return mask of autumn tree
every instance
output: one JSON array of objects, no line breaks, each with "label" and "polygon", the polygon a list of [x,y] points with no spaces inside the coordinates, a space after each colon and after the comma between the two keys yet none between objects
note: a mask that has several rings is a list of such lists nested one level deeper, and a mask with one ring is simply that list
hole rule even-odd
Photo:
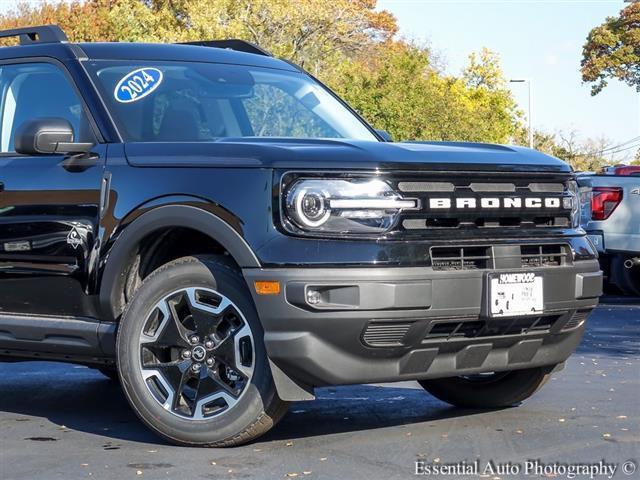
[{"label": "autumn tree", "polygon": [[51,23],[58,23],[67,33],[71,41],[97,41],[173,42],[225,38],[239,38],[253,42],[281,57],[289,59],[314,72],[340,61],[345,57],[353,57],[373,43],[390,40],[397,31],[396,20],[388,11],[376,11],[376,0],[334,0],[330,2],[323,0],[88,0],[83,2],[75,0],[34,5],[27,2],[19,4],[17,10],[0,16],[0,28]]},{"label": "autumn tree", "polygon": [[[35,6],[27,2],[19,3],[15,10],[0,15],[0,30],[34,25],[57,24],[65,31],[72,41],[80,42],[85,41],[108,41],[114,39],[118,34],[113,28],[110,10],[115,2],[110,0],[92,0],[82,1],[75,0],[50,3],[46,2]],[[17,39],[3,39],[1,44],[8,44],[15,43]]]},{"label": "autumn tree", "polygon": [[617,79],[624,82],[640,91],[640,2],[635,2],[622,9],[618,17],[609,17],[600,25],[591,30],[583,49],[583,58],[581,64],[582,80],[593,84],[591,91],[592,95],[598,94],[608,83],[608,79]]},{"label": "autumn tree", "polygon": [[174,42],[226,38],[238,38],[250,41],[304,67],[342,95],[376,127],[386,129],[397,139],[486,141],[504,144],[511,137],[519,121],[514,102],[506,85],[497,57],[486,49],[471,56],[467,68],[459,75],[444,74],[431,50],[395,40],[397,22],[389,12],[376,9],[376,0],[203,0],[75,0],[52,3],[22,3],[15,12],[0,15],[0,28],[51,23],[61,24],[71,41],[119,41]]}]

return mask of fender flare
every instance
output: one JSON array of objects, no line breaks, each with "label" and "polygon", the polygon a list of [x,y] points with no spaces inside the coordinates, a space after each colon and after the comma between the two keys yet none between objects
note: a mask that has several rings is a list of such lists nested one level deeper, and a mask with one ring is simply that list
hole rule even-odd
[{"label": "fender flare", "polygon": [[143,214],[127,225],[119,235],[106,257],[104,270],[99,285],[99,299],[100,309],[104,314],[105,320],[115,320],[120,314],[117,307],[120,302],[118,297],[125,280],[122,274],[131,258],[132,251],[144,237],[160,229],[170,227],[183,227],[196,230],[210,237],[222,245],[226,249],[241,268],[260,268],[260,262],[250,247],[242,236],[226,222],[211,212],[189,205],[163,205]]}]

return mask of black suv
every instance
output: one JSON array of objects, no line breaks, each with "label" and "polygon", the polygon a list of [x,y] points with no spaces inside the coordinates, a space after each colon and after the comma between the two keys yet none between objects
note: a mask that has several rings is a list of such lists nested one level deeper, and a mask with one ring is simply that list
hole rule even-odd
[{"label": "black suv", "polygon": [[417,379],[434,396],[459,407],[493,408],[516,404],[534,393],[579,344],[587,317],[602,290],[596,252],[578,225],[580,207],[574,175],[566,163],[532,150],[508,146],[461,143],[390,142],[387,135],[372,128],[333,93],[294,64],[274,58],[256,46],[237,40],[201,42],[196,45],[69,43],[58,26],[45,26],[0,32],[0,37],[19,36],[22,45],[0,48],[0,357],[7,361],[42,359],[83,363],[119,380],[134,410],[149,427],[168,440],[183,445],[231,446],[250,440],[270,429],[284,414],[289,401],[312,400],[317,386]]}]

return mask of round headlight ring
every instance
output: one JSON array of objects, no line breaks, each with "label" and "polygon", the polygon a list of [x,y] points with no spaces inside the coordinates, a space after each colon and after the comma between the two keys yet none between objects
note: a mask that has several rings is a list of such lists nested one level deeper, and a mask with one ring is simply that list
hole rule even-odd
[{"label": "round headlight ring", "polygon": [[298,219],[306,226],[313,228],[319,227],[327,221],[331,213],[330,209],[327,207],[327,203],[324,194],[320,192],[304,189],[297,193],[295,200],[295,209]]}]

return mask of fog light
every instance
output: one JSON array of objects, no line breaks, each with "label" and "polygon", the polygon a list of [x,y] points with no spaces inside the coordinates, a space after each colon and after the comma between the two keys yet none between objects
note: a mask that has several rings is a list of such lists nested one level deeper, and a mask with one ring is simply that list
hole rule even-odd
[{"label": "fog light", "polygon": [[307,303],[311,305],[316,305],[320,303],[321,299],[321,295],[319,291],[311,289],[308,289],[306,295],[307,299]]}]

